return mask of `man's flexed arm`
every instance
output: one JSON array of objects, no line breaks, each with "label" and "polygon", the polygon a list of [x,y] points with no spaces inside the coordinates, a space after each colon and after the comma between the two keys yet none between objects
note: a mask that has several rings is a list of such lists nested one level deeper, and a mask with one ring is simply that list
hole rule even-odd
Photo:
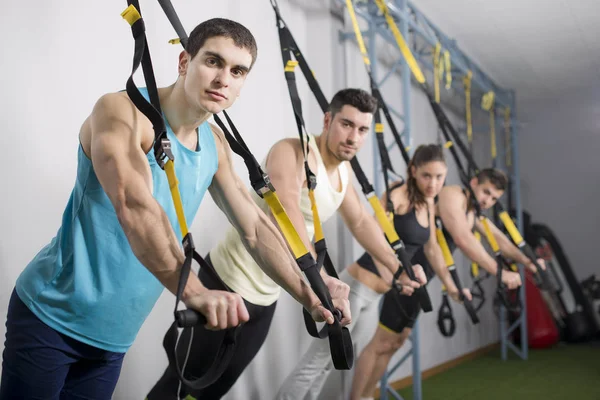
[{"label": "man's flexed arm", "polygon": [[[455,243],[467,257],[481,266],[492,275],[495,275],[499,266],[494,258],[489,255],[481,243],[476,239],[469,226],[464,207],[465,196],[460,189],[456,187],[447,187],[442,190],[439,196],[438,204],[440,216],[445,227],[451,235]],[[521,285],[521,280],[519,274],[509,271],[502,272],[502,280],[511,290]]]},{"label": "man's flexed arm", "polygon": [[[212,127],[215,135],[219,154],[219,168],[209,189],[214,201],[227,216],[230,222],[237,230],[246,249],[266,274],[291,295],[309,311],[316,320],[325,320],[329,323],[333,323],[333,315],[321,305],[318,299],[310,287],[306,284],[293,256],[292,256],[282,235],[266,214],[257,206],[233,169],[231,161],[229,146],[222,134],[216,127]],[[343,312],[344,316],[342,324],[350,323],[350,312],[346,294],[344,298],[333,298],[335,306]]]},{"label": "man's flexed arm", "polygon": [[[97,102],[91,116],[83,126],[81,138],[90,155],[94,169],[99,181],[110,200],[133,252],[142,264],[169,290],[176,294],[181,267],[185,258],[178,239],[165,212],[152,195],[152,174],[143,149],[152,147],[153,131],[150,122],[139,112],[125,94],[107,94]],[[224,328],[235,325],[247,319],[247,312],[242,301],[225,292],[208,291],[194,274],[190,274],[183,293],[183,300],[186,305],[200,311],[207,317],[207,328]],[[238,311],[222,317],[222,312],[229,307]]]},{"label": "man's flexed arm", "polygon": [[464,205],[465,199],[464,195],[458,187],[444,187],[438,197],[439,214],[445,229],[449,232],[458,248],[470,259],[480,265],[491,274],[496,274],[497,270],[497,264],[493,257],[489,255],[481,243],[475,238],[468,221]]},{"label": "man's flexed arm", "polygon": [[[537,269],[533,262],[531,262],[527,256],[519,250],[507,236],[491,221],[487,219],[490,230],[497,242],[501,252],[510,259],[518,263],[522,264],[535,273]],[[480,221],[476,221],[475,227],[481,234],[485,235],[485,231],[483,225]],[[543,260],[539,258],[538,262],[543,269],[545,269],[545,265]]]}]

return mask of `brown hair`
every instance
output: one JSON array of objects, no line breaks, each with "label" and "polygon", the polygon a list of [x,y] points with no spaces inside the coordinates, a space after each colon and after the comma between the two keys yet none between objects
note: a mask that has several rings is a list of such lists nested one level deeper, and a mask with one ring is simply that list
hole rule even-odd
[{"label": "brown hair", "polygon": [[417,186],[415,177],[412,174],[411,170],[413,166],[417,168],[430,162],[438,161],[446,163],[442,146],[435,144],[428,144],[426,145],[420,145],[415,151],[407,167],[407,190],[409,203],[414,207],[425,205],[426,201],[424,196]]},{"label": "brown hair", "polygon": [[346,104],[358,109],[361,113],[375,113],[378,103],[375,97],[362,89],[348,88],[337,92],[332,99],[329,105],[329,111],[332,119],[342,108]]},{"label": "brown hair", "polygon": [[498,169],[492,168],[487,168],[480,171],[476,176],[479,184],[482,184],[488,181],[498,190],[505,191],[508,184],[508,179],[505,173]]},{"label": "brown hair", "polygon": [[252,59],[251,68],[257,58],[257,45],[254,37],[250,31],[244,26],[237,22],[228,19],[220,18],[213,18],[203,22],[196,26],[190,34],[187,42],[186,51],[190,54],[191,58],[195,57],[207,40],[213,37],[224,37],[232,39],[235,45],[241,48],[246,49],[251,53]]}]

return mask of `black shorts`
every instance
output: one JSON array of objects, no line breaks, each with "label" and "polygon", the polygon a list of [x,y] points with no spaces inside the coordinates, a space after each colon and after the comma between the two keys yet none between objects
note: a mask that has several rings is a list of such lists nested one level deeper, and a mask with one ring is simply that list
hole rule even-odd
[{"label": "black shorts", "polygon": [[[416,296],[397,295],[389,291],[384,296],[379,320],[381,325],[389,330],[400,334],[404,328],[412,328],[421,310],[420,305]],[[424,268],[428,284],[435,274],[424,253],[423,247],[412,257],[412,264],[419,264]]]}]

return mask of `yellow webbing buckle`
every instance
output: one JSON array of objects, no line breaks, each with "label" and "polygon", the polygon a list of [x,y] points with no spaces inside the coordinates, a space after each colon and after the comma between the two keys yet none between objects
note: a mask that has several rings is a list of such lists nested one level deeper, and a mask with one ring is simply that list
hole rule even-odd
[{"label": "yellow webbing buckle", "polygon": [[384,127],[382,123],[376,123],[375,126],[375,132],[378,133],[383,133],[384,131]]},{"label": "yellow webbing buckle", "polygon": [[444,143],[444,148],[448,149],[453,146],[453,142],[452,141],[448,141]]},{"label": "yellow webbing buckle", "polygon": [[133,5],[129,5],[121,14],[122,17],[131,25],[132,25],[138,20],[142,17],[141,16],[139,12]]},{"label": "yellow webbing buckle", "polygon": [[174,38],[176,39],[171,39],[167,42],[170,44],[180,44],[181,42],[180,38]]},{"label": "yellow webbing buckle", "polygon": [[298,64],[298,61],[290,60],[288,60],[284,69],[285,72],[293,72],[295,68]]}]

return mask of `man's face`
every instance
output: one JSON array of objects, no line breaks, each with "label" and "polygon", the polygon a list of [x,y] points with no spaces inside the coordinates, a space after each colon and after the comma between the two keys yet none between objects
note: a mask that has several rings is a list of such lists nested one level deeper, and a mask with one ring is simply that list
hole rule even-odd
[{"label": "man's face", "polygon": [[482,183],[478,182],[477,178],[473,178],[471,182],[471,186],[478,202],[483,210],[493,207],[500,197],[503,195],[504,191],[497,189],[491,182],[487,180]]},{"label": "man's face", "polygon": [[252,55],[247,49],[236,46],[232,39],[220,36],[207,39],[194,58],[190,60],[190,55],[184,51],[180,57],[179,68],[179,74],[186,77],[184,86],[187,100],[191,105],[214,114],[230,107],[239,95],[248,73],[252,62]]},{"label": "man's face", "polygon": [[447,167],[445,163],[441,161],[431,161],[418,167],[412,166],[411,171],[412,176],[415,178],[418,190],[427,198],[433,198],[438,195],[443,187],[447,172]]},{"label": "man's face", "polygon": [[345,105],[331,119],[331,113],[326,113],[324,123],[325,132],[327,132],[327,148],[339,161],[350,161],[361,147],[372,123],[373,114],[369,113],[363,113],[356,108],[349,105]]}]

